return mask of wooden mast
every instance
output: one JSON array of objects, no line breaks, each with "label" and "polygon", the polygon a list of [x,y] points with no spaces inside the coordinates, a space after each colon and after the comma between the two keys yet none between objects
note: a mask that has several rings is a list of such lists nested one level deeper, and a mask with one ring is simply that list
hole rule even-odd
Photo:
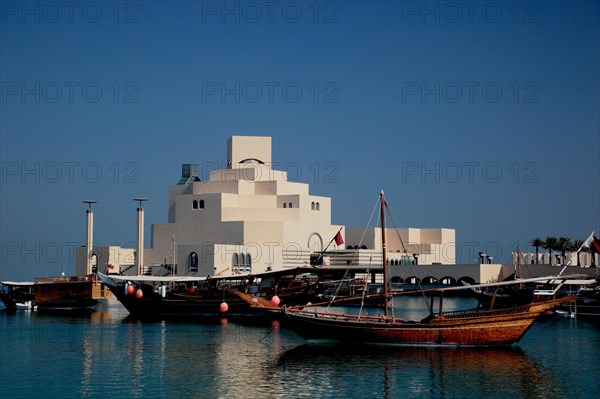
[{"label": "wooden mast", "polygon": [[388,294],[387,271],[387,252],[386,243],[385,220],[385,204],[384,193],[382,189],[380,196],[381,196],[381,219],[382,241],[382,256],[383,276],[384,294],[385,316],[387,319],[388,315]]}]

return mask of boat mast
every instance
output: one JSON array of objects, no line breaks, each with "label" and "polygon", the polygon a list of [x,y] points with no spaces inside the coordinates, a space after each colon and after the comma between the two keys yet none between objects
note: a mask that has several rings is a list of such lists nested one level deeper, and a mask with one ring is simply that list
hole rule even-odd
[{"label": "boat mast", "polygon": [[387,251],[386,244],[385,221],[385,204],[384,193],[382,189],[380,196],[382,198],[380,199],[381,213],[382,249],[382,259],[383,275],[384,295],[385,317],[388,318],[388,295],[387,272]]},{"label": "boat mast", "polygon": [[177,275],[177,272],[175,264],[176,260],[176,248],[175,235],[172,235],[172,252],[171,275]]}]

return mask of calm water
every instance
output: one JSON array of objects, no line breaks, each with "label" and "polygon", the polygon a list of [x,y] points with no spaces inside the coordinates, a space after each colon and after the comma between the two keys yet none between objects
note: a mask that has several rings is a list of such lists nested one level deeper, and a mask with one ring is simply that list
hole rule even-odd
[{"label": "calm water", "polygon": [[[536,322],[516,348],[494,349],[429,349],[378,347],[368,346],[349,348],[336,345],[307,345],[297,336],[268,322],[252,325],[223,320],[208,324],[165,322],[145,323],[127,320],[127,312],[117,303],[108,303],[95,313],[79,316],[44,315],[33,312],[8,313],[0,309],[0,398],[7,398],[158,398],[234,398],[249,397],[272,398],[304,397],[319,398],[594,398],[600,397],[600,323],[573,319],[553,319]],[[412,298],[404,300],[400,312],[408,313]]]}]

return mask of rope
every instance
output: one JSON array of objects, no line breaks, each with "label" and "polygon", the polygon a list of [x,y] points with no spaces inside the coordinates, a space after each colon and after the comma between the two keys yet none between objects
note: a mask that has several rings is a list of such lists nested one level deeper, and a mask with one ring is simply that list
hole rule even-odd
[{"label": "rope", "polygon": [[277,326],[279,323],[279,321],[275,320],[275,322],[271,328],[263,338],[262,338],[258,341],[259,343],[261,342],[269,336]]},{"label": "rope", "polygon": [[[364,283],[363,290],[363,294],[361,300],[361,305],[359,311],[358,320],[360,320],[360,318],[362,315],[362,311],[364,307],[365,294],[368,290],[368,281],[366,278]],[[372,258],[371,256],[369,262],[369,266],[367,269],[367,274],[369,274],[371,265]]]},{"label": "rope", "polygon": [[[342,284],[344,282],[349,269],[346,269],[345,273],[340,282],[326,309],[329,309],[331,305],[335,300],[338,294]],[[376,210],[379,203],[379,197],[377,201],[376,201],[371,214],[368,221],[367,226],[370,226],[373,216],[374,215]],[[359,242],[359,249],[362,244],[367,230],[367,229],[365,229]],[[355,251],[351,259],[351,263],[353,262],[356,257],[358,252],[356,251]],[[364,291],[363,294],[364,296]]]},{"label": "rope", "polygon": [[[386,200],[385,206],[395,231],[402,245],[405,255],[407,252],[403,242],[401,238],[397,227]],[[421,284],[420,279],[417,278],[417,282],[421,293],[424,299],[427,306],[431,313],[433,312],[433,308],[424,292],[423,288]],[[410,266],[412,271],[416,278],[417,273],[411,261]]]}]

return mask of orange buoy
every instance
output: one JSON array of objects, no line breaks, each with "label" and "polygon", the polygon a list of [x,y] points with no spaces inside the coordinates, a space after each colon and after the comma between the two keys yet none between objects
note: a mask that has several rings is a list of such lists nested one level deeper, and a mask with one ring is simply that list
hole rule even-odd
[{"label": "orange buoy", "polygon": [[127,290],[127,294],[131,295],[135,293],[135,291],[136,291],[134,286],[132,285],[128,285]]},{"label": "orange buoy", "polygon": [[280,303],[280,298],[276,295],[272,297],[271,301],[274,305],[278,306]]},{"label": "orange buoy", "polygon": [[135,294],[136,298],[141,299],[143,296],[143,291],[140,289],[138,289]]},{"label": "orange buoy", "polygon": [[226,302],[222,302],[219,307],[220,312],[225,313],[228,311],[228,304]]}]

